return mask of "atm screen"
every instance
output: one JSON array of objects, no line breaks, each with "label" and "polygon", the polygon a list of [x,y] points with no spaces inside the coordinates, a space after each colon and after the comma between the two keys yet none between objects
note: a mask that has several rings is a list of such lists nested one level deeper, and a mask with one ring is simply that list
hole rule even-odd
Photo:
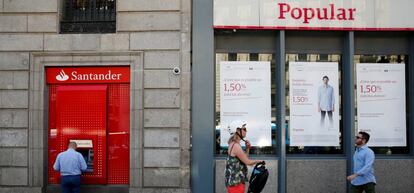
[{"label": "atm screen", "polygon": [[93,172],[93,164],[94,154],[93,149],[82,149],[78,148],[77,151],[82,154],[87,165],[86,173],[87,172]]},{"label": "atm screen", "polygon": [[94,157],[93,145],[93,141],[91,140],[78,140],[72,139],[71,142],[76,142],[77,146],[77,151],[82,154],[83,157],[87,165],[86,173],[87,172],[93,172],[94,167],[93,163]]}]

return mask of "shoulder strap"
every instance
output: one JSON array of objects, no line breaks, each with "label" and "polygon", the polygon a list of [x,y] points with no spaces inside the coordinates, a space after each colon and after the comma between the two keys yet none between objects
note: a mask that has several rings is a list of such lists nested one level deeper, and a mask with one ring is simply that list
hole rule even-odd
[{"label": "shoulder strap", "polygon": [[229,151],[229,154],[227,155],[231,156],[231,152],[233,148],[236,144],[234,141]]},{"label": "shoulder strap", "polygon": [[234,141],[232,145],[231,146],[231,147],[228,152],[228,155],[231,156],[231,152],[234,146]]}]

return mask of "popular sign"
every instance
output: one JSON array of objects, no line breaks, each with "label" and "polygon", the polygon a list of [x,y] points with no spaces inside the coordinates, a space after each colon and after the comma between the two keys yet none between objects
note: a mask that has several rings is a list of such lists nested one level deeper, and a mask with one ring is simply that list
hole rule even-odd
[{"label": "popular sign", "polygon": [[356,11],[356,8],[335,8],[335,4],[329,4],[329,7],[317,8],[307,7],[303,8],[299,7],[292,7],[286,3],[278,3],[279,10],[278,19],[283,20],[289,18],[289,17],[296,20],[300,20],[300,22],[307,24],[314,20],[354,20],[354,15]]},{"label": "popular sign", "polygon": [[307,1],[297,0],[214,0],[214,28],[235,29],[239,28],[244,29],[305,29],[316,30],[320,29],[329,30],[395,30],[414,31],[414,20],[410,19],[414,17],[412,10],[414,6],[414,1],[410,0],[401,0],[397,1],[385,0],[309,0]]},{"label": "popular sign", "polygon": [[117,67],[50,67],[46,68],[47,79],[47,83],[60,83],[58,84],[67,83],[129,83],[130,77],[129,67],[125,66]]}]

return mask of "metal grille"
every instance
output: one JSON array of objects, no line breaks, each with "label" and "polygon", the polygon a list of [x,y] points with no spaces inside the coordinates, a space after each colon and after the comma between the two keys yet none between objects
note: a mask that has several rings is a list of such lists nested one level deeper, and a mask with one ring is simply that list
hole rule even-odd
[{"label": "metal grille", "polygon": [[64,8],[63,13],[63,17],[61,21],[61,33],[115,33],[116,29],[116,0],[65,0]]}]

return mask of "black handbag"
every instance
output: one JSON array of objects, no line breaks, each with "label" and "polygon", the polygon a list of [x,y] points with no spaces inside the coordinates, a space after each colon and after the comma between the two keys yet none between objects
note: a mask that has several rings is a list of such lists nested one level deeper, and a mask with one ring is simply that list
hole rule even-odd
[{"label": "black handbag", "polygon": [[260,193],[263,189],[264,188],[268,178],[269,174],[269,173],[265,166],[265,162],[263,161],[264,162],[257,163],[253,169],[252,172],[249,182],[249,184],[248,193]]}]

